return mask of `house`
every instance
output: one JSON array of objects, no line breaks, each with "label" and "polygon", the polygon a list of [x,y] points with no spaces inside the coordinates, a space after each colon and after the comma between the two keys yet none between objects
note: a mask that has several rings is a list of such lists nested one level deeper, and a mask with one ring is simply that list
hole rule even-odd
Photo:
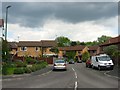
[{"label": "house", "polygon": [[111,38],[107,41],[104,43],[100,45],[99,46],[99,52],[97,53],[104,53],[104,51],[103,51],[105,47],[112,45],[117,45],[120,50],[120,34],[119,36]]},{"label": "house", "polygon": [[41,57],[43,55],[52,55],[56,54],[50,51],[51,47],[55,47],[57,45],[55,41],[53,40],[42,40],[40,41],[25,41],[13,42],[9,42],[9,45],[11,49],[10,54],[15,55],[19,57],[27,56],[34,57]]},{"label": "house", "polygon": [[78,46],[73,46],[63,47],[59,47],[59,52],[58,56],[61,57],[63,57],[64,56],[66,52],[73,51],[77,52],[76,53],[76,58],[77,56],[80,60],[82,58],[82,54],[86,51],[88,51],[90,54],[90,56],[96,55],[97,53],[98,47],[100,46],[88,46],[76,45]]}]

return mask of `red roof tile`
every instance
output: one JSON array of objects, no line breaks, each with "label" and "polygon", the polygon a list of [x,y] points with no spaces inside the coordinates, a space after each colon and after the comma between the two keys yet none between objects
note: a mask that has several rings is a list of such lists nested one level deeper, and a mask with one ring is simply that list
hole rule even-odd
[{"label": "red roof tile", "polygon": [[84,49],[85,47],[86,46],[76,45],[78,46],[74,46],[62,47],[57,48],[61,51],[80,51]]},{"label": "red roof tile", "polygon": [[104,46],[109,45],[118,44],[119,43],[120,45],[120,34],[118,37],[110,38],[109,40],[99,46]]}]

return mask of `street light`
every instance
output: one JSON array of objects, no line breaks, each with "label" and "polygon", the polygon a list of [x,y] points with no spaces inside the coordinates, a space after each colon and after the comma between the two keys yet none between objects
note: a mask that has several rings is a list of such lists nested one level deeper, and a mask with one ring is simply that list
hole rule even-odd
[{"label": "street light", "polygon": [[7,6],[6,9],[6,24],[5,35],[5,40],[7,40],[7,24],[8,12],[8,8],[12,7],[11,6]]}]

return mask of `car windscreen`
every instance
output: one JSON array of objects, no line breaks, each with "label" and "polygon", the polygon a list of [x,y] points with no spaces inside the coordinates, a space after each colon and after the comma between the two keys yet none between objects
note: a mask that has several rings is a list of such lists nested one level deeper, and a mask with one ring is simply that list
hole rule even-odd
[{"label": "car windscreen", "polygon": [[63,60],[56,60],[55,63],[65,63],[65,61]]},{"label": "car windscreen", "polygon": [[96,57],[101,61],[110,61],[111,60],[109,56],[102,56],[100,57]]}]

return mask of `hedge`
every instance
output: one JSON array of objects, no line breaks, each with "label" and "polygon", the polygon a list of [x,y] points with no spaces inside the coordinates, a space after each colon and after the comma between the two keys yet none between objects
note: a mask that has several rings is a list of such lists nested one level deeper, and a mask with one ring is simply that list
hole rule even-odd
[{"label": "hedge", "polygon": [[15,74],[24,74],[25,72],[24,68],[15,68],[14,73]]}]

